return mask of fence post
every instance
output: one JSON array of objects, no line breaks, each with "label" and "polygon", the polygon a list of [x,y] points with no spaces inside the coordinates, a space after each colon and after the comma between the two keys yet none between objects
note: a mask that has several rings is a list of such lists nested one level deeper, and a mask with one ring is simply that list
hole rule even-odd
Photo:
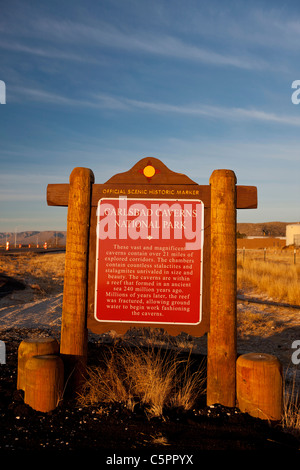
[{"label": "fence post", "polygon": [[211,304],[210,327],[208,335],[207,352],[207,405],[217,403],[234,408],[236,401],[236,291],[237,287],[236,266],[236,177],[234,172],[230,170],[215,170],[210,177],[211,193]]},{"label": "fence post", "polygon": [[87,338],[86,315],[87,287],[88,257],[89,226],[90,218],[92,184],[94,181],[94,176],[92,171],[86,168],[78,168],[73,169],[70,177],[67,224],[67,234],[65,268],[63,300],[62,316],[61,339],[60,352],[64,360],[66,378],[69,382],[70,386],[76,388],[79,384],[81,380],[81,374],[86,364],[87,356]]}]

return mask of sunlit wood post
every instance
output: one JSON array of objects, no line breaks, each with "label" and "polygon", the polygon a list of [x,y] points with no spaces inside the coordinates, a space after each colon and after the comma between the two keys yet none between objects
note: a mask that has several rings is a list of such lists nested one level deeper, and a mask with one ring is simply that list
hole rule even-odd
[{"label": "sunlit wood post", "polygon": [[59,343],[55,338],[51,337],[45,338],[27,338],[22,341],[19,346],[18,351],[18,360],[17,383],[17,390],[25,390],[25,366],[28,359],[34,356],[39,355],[51,355],[49,354],[57,355],[59,352]]},{"label": "sunlit wood post", "polygon": [[50,354],[52,355],[44,355],[32,356],[26,361],[25,368],[25,385],[24,402],[37,411],[46,412],[54,410],[58,405],[62,397],[64,384],[64,365],[62,359],[57,355]]},{"label": "sunlit wood post", "polygon": [[283,405],[283,385],[282,366],[279,360],[275,356],[264,353],[250,353],[239,356],[236,365],[237,374],[237,405],[242,412],[249,413],[251,416],[266,420],[276,421],[280,421],[282,417]]},{"label": "sunlit wood post", "polygon": [[236,402],[236,289],[237,285],[236,274],[236,177],[234,172],[230,170],[215,170],[210,177],[211,193],[211,306],[210,325],[208,336],[207,379],[207,405],[218,403],[224,406],[234,407]]},{"label": "sunlit wood post", "polygon": [[88,260],[89,231],[92,185],[94,181],[93,172],[89,169],[80,167],[73,170],[70,177],[68,204],[67,231],[64,286],[62,316],[61,339],[60,353],[64,359],[66,375],[66,379],[72,383],[72,388],[76,388],[81,379],[81,373],[86,364],[87,354],[87,331],[86,320],[87,286]]}]

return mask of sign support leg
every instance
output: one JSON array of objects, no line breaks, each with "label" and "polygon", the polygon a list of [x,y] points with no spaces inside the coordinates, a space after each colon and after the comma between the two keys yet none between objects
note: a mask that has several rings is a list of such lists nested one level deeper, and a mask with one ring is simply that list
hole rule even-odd
[{"label": "sign support leg", "polygon": [[215,170],[210,177],[211,191],[211,306],[210,327],[208,335],[207,379],[207,405],[219,403],[224,406],[234,407],[236,402],[236,357],[237,353],[236,338],[236,291],[237,287],[236,270],[236,177],[234,172],[230,170]]},{"label": "sign support leg", "polygon": [[64,360],[65,365],[66,377],[72,385],[72,389],[76,388],[80,383],[81,373],[86,364],[87,354],[87,331],[86,320],[88,257],[89,225],[90,217],[92,183],[94,182],[94,176],[92,171],[88,169],[79,167],[74,169],[70,176],[68,207],[67,232],[64,285],[60,352]]}]

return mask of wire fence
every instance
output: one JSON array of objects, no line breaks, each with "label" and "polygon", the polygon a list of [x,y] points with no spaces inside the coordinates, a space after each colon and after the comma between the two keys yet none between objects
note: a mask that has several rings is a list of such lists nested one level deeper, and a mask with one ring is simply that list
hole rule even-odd
[{"label": "wire fence", "polygon": [[300,260],[300,248],[286,249],[287,250],[281,249],[272,249],[266,247],[262,249],[254,249],[242,247],[237,249],[237,254],[241,257],[243,261],[248,258],[259,260],[268,261],[279,262],[287,264],[299,264]]}]

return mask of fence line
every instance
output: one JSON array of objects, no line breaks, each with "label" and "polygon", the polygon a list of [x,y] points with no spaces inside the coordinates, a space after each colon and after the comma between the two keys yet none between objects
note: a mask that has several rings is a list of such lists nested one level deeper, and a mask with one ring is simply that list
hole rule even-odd
[{"label": "fence line", "polygon": [[[285,251],[268,248],[260,249],[254,249],[242,247],[237,249],[237,254],[242,256],[243,262],[248,254],[254,255],[255,259],[267,261],[280,261],[289,262],[292,264],[297,264],[297,259],[299,254],[297,248],[294,248],[294,250]],[[278,256],[279,259],[275,260],[273,257]]]}]

